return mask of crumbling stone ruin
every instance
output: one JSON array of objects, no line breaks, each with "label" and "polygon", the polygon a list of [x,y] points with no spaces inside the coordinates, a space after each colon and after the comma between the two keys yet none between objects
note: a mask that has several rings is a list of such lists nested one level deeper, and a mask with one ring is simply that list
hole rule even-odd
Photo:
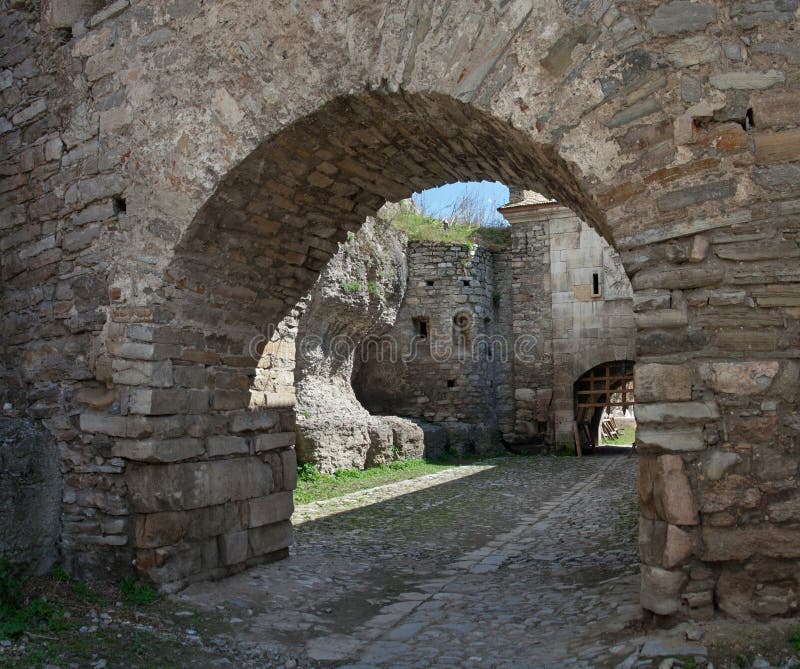
[{"label": "crumbling stone ruin", "polygon": [[800,284],[797,1],[537,1],[416,3],[353,0],[345,4],[250,2],[3,0],[0,16],[0,255],[2,326],[0,389],[6,419],[39,423],[59,449],[61,499],[58,556],[78,576],[113,577],[133,569],[165,586],[225,574],[284,554],[291,541],[291,490],[295,484],[294,417],[287,392],[256,383],[281,348],[274,330],[312,286],[338,245],[384,204],[445,182],[488,179],[535,190],[571,209],[618,251],[635,296],[637,419],[640,425],[641,595],[644,608],[659,615],[775,616],[796,613],[800,548],[798,500]]}]

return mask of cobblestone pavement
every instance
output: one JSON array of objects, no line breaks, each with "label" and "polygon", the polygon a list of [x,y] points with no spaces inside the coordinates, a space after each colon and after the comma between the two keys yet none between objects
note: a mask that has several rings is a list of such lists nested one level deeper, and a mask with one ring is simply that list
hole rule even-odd
[{"label": "cobblestone pavement", "polygon": [[291,658],[285,666],[410,667],[614,667],[635,651],[634,631],[625,628],[639,619],[635,492],[636,458],[616,455],[575,458],[534,457],[497,459],[486,465],[466,466],[299,508],[296,514],[296,542],[289,560],[257,567],[220,582],[195,584],[180,594],[179,601],[223,611],[237,626],[237,644],[269,645],[271,655]]}]

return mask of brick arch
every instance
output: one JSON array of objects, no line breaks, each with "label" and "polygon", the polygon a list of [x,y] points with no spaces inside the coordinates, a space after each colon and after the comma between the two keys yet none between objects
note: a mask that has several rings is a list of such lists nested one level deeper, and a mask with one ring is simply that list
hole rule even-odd
[{"label": "brick arch", "polygon": [[[143,550],[139,567],[167,582],[239,568],[249,560],[251,514],[263,513],[260,528],[275,526],[271,503],[260,509],[246,501],[270,496],[252,480],[251,497],[230,501],[212,482],[208,466],[197,468],[208,498],[175,498],[185,474],[163,461],[207,455],[208,435],[223,436],[211,409],[202,374],[176,383],[177,366],[252,367],[242,336],[252,320],[240,303],[280,313],[303,285],[287,286],[277,261],[295,258],[309,282],[325,257],[324,238],[305,226],[296,251],[273,235],[270,285],[242,290],[243,281],[203,291],[194,275],[217,240],[203,236],[216,210],[244,211],[227,184],[270,157],[259,153],[332,104],[385,97],[457,114],[495,127],[521,147],[533,169],[520,184],[544,190],[577,210],[619,249],[637,300],[637,398],[643,410],[642,507],[643,605],[658,614],[709,613],[715,604],[731,613],[776,615],[795,611],[790,594],[798,586],[783,560],[797,560],[796,513],[800,276],[797,272],[797,67],[793,44],[795,10],[790,2],[768,11],[760,3],[564,3],[551,0],[477,5],[469,0],[420,8],[411,3],[361,1],[324,7],[236,0],[224,5],[143,1],[128,7],[118,3],[56,38],[28,10],[16,8],[4,18],[3,54],[31,54],[45,77],[13,72],[2,141],[16,173],[2,184],[3,250],[3,391],[24,414],[44,419],[65,453],[64,553],[89,571]],[[230,305],[215,314],[240,333],[225,340],[201,330],[219,303]],[[251,533],[265,555],[285,541],[286,526]],[[242,401],[239,373],[219,378],[231,407]],[[156,517],[172,543],[158,545],[140,514]],[[238,421],[242,432],[288,430],[271,416],[259,425]],[[153,486],[138,498],[129,476],[153,476]],[[239,272],[233,246],[211,255]],[[281,493],[283,465],[264,461]],[[490,150],[498,177],[516,171]],[[217,446],[234,454],[243,444],[233,439]],[[360,215],[375,206],[365,188]],[[466,145],[460,156],[479,154]]]}]

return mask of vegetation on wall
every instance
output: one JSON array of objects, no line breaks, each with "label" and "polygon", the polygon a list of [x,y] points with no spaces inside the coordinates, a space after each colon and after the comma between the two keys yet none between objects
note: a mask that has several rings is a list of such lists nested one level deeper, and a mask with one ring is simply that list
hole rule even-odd
[{"label": "vegetation on wall", "polygon": [[510,226],[484,225],[474,221],[458,219],[447,221],[428,215],[421,211],[409,199],[384,209],[381,215],[392,225],[407,234],[410,241],[428,241],[450,243],[468,246],[479,244],[483,246],[505,246],[510,244]]}]

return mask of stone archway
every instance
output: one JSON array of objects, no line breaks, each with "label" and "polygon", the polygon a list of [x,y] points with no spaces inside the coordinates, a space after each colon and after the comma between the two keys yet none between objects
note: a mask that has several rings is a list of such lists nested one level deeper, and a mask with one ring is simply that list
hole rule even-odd
[{"label": "stone archway", "polygon": [[[8,13],[2,46],[11,75],[2,129],[12,175],[3,181],[3,395],[17,412],[44,420],[61,448],[65,481],[62,548],[73,568],[92,572],[128,562],[136,544],[167,581],[221,573],[250,561],[250,501],[273,494],[243,475],[242,500],[216,487],[208,465],[197,466],[197,499],[174,497],[188,481],[165,461],[210,457],[208,448],[221,448],[217,467],[270,470],[278,490],[278,467],[248,454],[254,439],[286,432],[279,413],[256,419],[244,406],[250,391],[238,385],[253,367],[245,332],[286,311],[330,255],[333,242],[385,200],[437,182],[484,175],[535,188],[570,206],[618,248],[635,292],[637,339],[636,385],[642,427],[643,602],[656,613],[709,612],[714,603],[735,614],[791,613],[797,578],[784,572],[785,560],[796,560],[798,399],[798,287],[797,200],[796,59],[792,50],[795,7],[672,2],[646,8],[598,3],[515,2],[479,7],[467,1],[426,8],[391,1],[305,7],[236,0],[221,7],[145,2],[117,3],[57,34],[21,8]],[[143,547],[147,528],[131,521],[130,510],[173,525],[188,544]],[[289,532],[269,505],[259,532],[265,547],[281,551]],[[135,456],[160,477],[143,497],[125,473]],[[199,376],[175,383],[178,366],[215,366],[213,390]],[[248,453],[217,424],[224,411],[239,418]],[[221,321],[231,330],[221,337],[205,328]],[[448,164],[442,147],[467,163]],[[305,186],[281,192],[290,177]],[[223,510],[203,516],[208,501]],[[247,264],[256,250],[265,263]],[[381,164],[368,157],[383,150]]]}]

